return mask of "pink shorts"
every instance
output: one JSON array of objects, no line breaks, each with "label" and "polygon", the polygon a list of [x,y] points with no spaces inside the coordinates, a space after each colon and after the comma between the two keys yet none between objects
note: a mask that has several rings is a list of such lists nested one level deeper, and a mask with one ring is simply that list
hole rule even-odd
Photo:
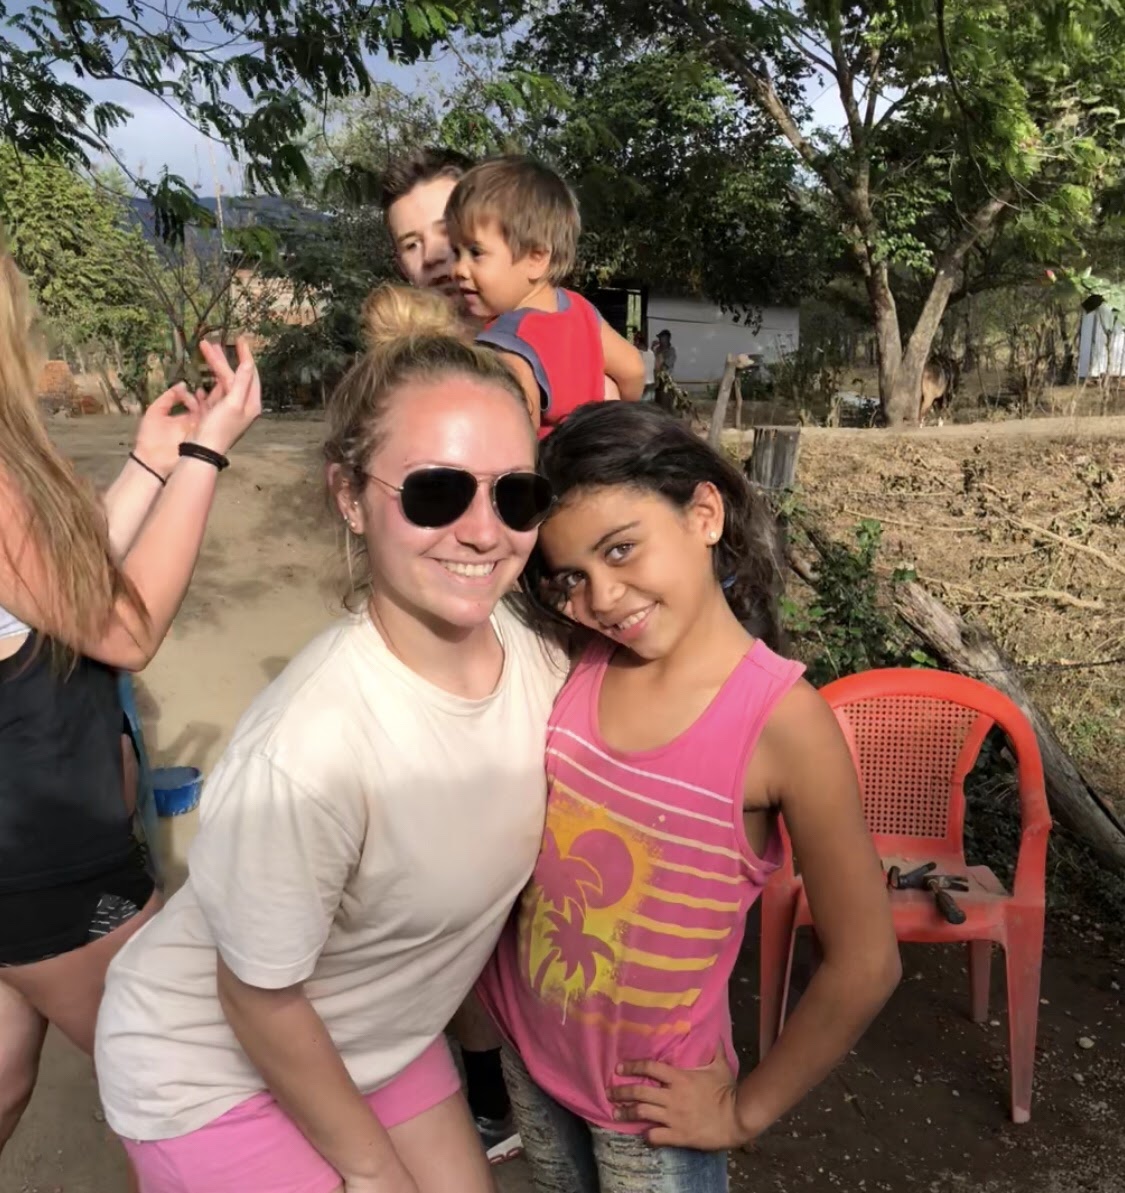
[{"label": "pink shorts", "polygon": [[[342,1185],[340,1176],[309,1143],[267,1091],[243,1102],[202,1128],[173,1139],[142,1142],[123,1140],[139,1180],[141,1193],[332,1193]],[[423,1113],[460,1091],[460,1079],[443,1035],[393,1080],[364,1098],[381,1124],[389,1129]]]}]

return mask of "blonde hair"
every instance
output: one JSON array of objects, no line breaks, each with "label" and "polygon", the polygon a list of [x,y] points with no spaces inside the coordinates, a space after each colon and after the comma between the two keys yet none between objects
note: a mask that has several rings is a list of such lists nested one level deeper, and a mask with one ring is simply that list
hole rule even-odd
[{"label": "blonde hair", "polygon": [[[448,299],[433,291],[386,285],[371,293],[361,310],[367,349],[346,374],[330,399],[327,411],[328,433],[324,448],[325,463],[338,467],[341,480],[358,495],[367,485],[366,468],[370,457],[383,443],[386,416],[396,392],[409,383],[459,375],[497,386],[509,393],[526,415],[526,400],[520,383],[493,350],[475,344],[468,329],[461,323]],[[371,572],[363,538],[346,530],[349,583],[344,605],[353,610],[363,607],[371,588]]]},{"label": "blonde hair", "polygon": [[[77,643],[101,636],[118,600],[124,595],[143,619],[147,615],[141,598],[111,557],[107,523],[103,508],[92,489],[80,480],[67,460],[54,448],[40,419],[36,398],[36,386],[41,360],[32,343],[32,307],[26,282],[6,248],[0,231],[0,473],[21,498],[25,539],[34,543],[45,569],[49,603],[41,609],[42,620],[34,627],[52,639],[52,659],[62,667],[77,660]],[[9,543],[6,549],[9,563],[18,577],[19,553]]]},{"label": "blonde hair", "polygon": [[505,155],[486,161],[468,171],[459,181],[450,196],[445,213],[449,235],[455,242],[465,242],[482,222],[494,219],[515,261],[537,248],[544,248],[551,254],[547,280],[559,285],[574,268],[581,225],[578,203],[572,190],[559,175],[534,159],[518,155]]}]

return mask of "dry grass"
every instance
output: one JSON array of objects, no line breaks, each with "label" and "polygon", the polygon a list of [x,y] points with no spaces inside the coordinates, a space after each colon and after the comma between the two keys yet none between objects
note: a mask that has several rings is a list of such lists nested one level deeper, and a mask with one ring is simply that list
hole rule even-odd
[{"label": "dry grass", "polygon": [[[1027,687],[1091,779],[1108,796],[1125,806],[1125,664],[1090,665],[1125,656],[1125,418],[964,424],[909,432],[803,430],[797,476],[804,505],[838,538],[849,539],[861,518],[876,518],[884,528],[882,569],[911,564],[924,584],[964,615],[985,624],[1020,666]],[[749,435],[740,450],[740,455],[749,453]]]}]

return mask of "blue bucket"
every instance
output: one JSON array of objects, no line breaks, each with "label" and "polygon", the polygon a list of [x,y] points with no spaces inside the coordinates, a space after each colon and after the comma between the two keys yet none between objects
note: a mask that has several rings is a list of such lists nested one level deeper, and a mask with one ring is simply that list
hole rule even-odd
[{"label": "blue bucket", "polygon": [[181,815],[194,809],[199,803],[203,780],[202,772],[196,767],[181,766],[155,769],[152,774],[156,810],[159,816],[166,817]]}]

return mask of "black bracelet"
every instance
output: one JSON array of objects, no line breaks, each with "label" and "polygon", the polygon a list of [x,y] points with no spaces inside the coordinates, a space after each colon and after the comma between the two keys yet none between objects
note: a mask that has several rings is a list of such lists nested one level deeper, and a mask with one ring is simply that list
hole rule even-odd
[{"label": "black bracelet", "polygon": [[184,442],[179,445],[179,456],[198,459],[211,464],[220,472],[227,468],[230,462],[225,456],[218,452],[199,444],[188,442]]},{"label": "black bracelet", "polygon": [[130,452],[128,458],[138,465],[156,479],[163,486],[167,483],[167,478],[163,476],[137,456],[135,452]]}]

